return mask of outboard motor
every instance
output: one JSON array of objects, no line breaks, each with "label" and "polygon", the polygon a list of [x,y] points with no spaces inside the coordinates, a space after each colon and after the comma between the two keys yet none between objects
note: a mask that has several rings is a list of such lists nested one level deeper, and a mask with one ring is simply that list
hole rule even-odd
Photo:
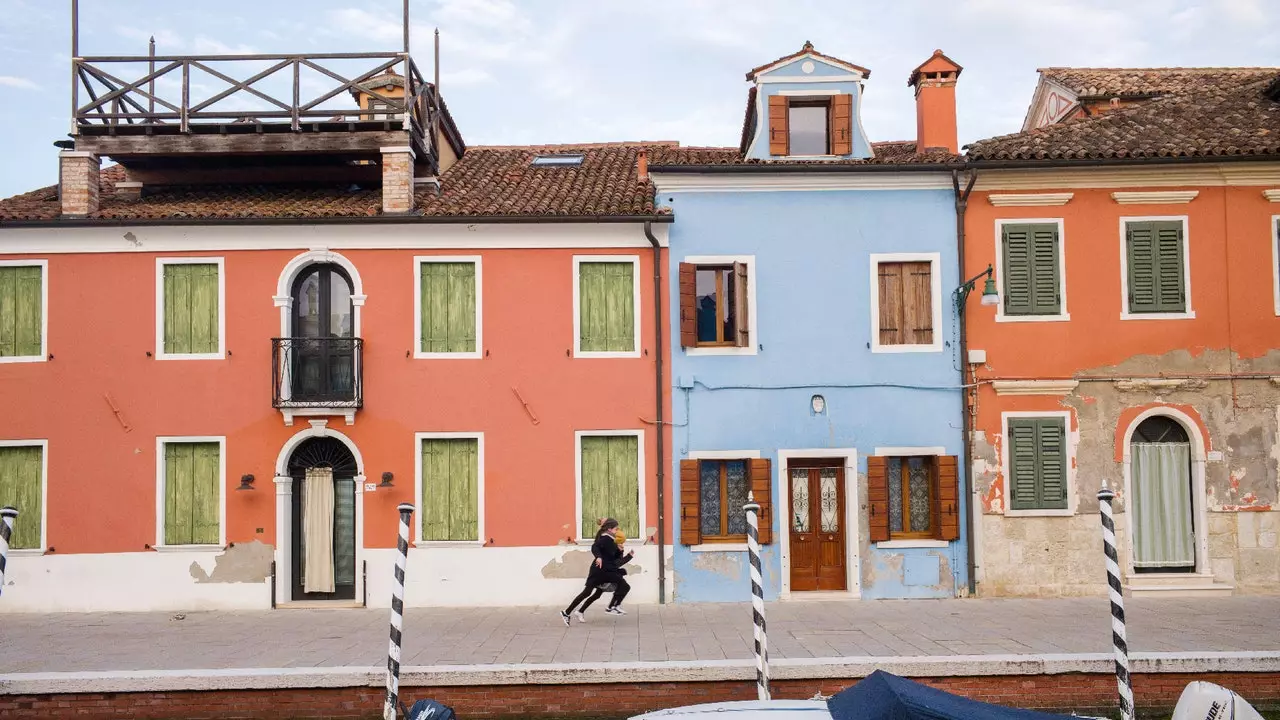
[{"label": "outboard motor", "polygon": [[436,701],[428,699],[416,701],[411,708],[404,713],[407,720],[457,720],[453,709]]},{"label": "outboard motor", "polygon": [[1188,684],[1179,698],[1172,715],[1172,720],[1262,720],[1262,716],[1246,701],[1231,690],[1209,682],[1196,681]]}]

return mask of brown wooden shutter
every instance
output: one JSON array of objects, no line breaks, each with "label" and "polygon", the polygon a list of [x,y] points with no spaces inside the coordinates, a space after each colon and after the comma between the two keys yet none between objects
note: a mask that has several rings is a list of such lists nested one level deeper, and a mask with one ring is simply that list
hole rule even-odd
[{"label": "brown wooden shutter", "polygon": [[852,153],[852,94],[840,94],[835,96],[832,101],[831,130],[831,141],[832,155],[847,155]]},{"label": "brown wooden shutter", "polygon": [[785,96],[773,95],[768,98],[769,118],[769,146],[771,155],[780,156],[785,156],[789,154],[788,108],[788,102]]},{"label": "brown wooden shutter", "polygon": [[894,345],[903,343],[904,320],[903,313],[903,263],[880,263],[878,267],[879,281],[879,344],[884,345]]},{"label": "brown wooden shutter", "polygon": [[701,544],[700,516],[700,491],[699,464],[697,460],[680,460],[680,505],[681,509],[680,524],[680,543],[687,545],[696,545]]},{"label": "brown wooden shutter", "polygon": [[869,517],[869,542],[883,542],[890,540],[889,527],[889,496],[887,472],[887,457],[867,457],[867,468]]},{"label": "brown wooden shutter", "polygon": [[735,313],[737,332],[735,343],[737,347],[751,347],[748,293],[748,271],[745,263],[736,262],[733,267],[735,287]]},{"label": "brown wooden shutter", "polygon": [[760,507],[758,519],[759,529],[758,536],[760,544],[770,544],[772,540],[772,528],[773,518],[771,489],[772,485],[771,459],[751,459],[749,469],[749,486],[755,501]]},{"label": "brown wooden shutter", "polygon": [[678,280],[680,304],[679,308],[681,347],[695,347],[697,343],[697,307],[696,284],[696,265],[685,263],[680,263],[678,269]]},{"label": "brown wooden shutter", "polygon": [[933,336],[931,262],[915,262],[903,264],[903,275],[904,329],[902,334],[903,342],[914,344],[932,344]]},{"label": "brown wooden shutter", "polygon": [[937,516],[939,520],[937,526],[938,539],[949,541],[959,539],[959,530],[960,510],[959,505],[958,464],[956,456],[937,456],[936,461],[936,475],[938,487],[937,495],[938,499]]}]

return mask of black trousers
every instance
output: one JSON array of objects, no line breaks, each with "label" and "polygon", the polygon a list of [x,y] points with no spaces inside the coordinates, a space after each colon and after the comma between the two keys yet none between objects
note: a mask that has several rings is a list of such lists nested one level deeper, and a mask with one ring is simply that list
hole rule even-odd
[{"label": "black trousers", "polygon": [[[606,583],[614,583],[616,587],[608,607],[616,607],[621,604],[630,590],[630,586],[620,574],[602,580],[598,583],[593,584],[589,582],[583,590],[571,603],[566,610],[566,614],[571,613],[576,609],[584,612],[597,600],[603,595],[604,591],[600,586]],[[578,603],[582,603],[580,608]]]}]

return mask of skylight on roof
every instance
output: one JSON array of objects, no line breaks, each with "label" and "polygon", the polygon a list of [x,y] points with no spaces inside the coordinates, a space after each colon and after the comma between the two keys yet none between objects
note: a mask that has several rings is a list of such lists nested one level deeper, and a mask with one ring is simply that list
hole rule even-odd
[{"label": "skylight on roof", "polygon": [[581,165],[584,159],[584,155],[580,154],[558,154],[554,155],[539,155],[534,158],[532,162],[532,166],[577,166]]}]

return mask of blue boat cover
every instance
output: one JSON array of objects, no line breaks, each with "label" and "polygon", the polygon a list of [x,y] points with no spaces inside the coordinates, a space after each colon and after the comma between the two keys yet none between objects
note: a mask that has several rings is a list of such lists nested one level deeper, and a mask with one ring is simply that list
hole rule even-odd
[{"label": "blue boat cover", "polygon": [[1006,707],[977,701],[955,695],[885,672],[877,670],[863,680],[828,699],[828,708],[833,720],[1061,720],[1077,716],[1054,714]]}]

